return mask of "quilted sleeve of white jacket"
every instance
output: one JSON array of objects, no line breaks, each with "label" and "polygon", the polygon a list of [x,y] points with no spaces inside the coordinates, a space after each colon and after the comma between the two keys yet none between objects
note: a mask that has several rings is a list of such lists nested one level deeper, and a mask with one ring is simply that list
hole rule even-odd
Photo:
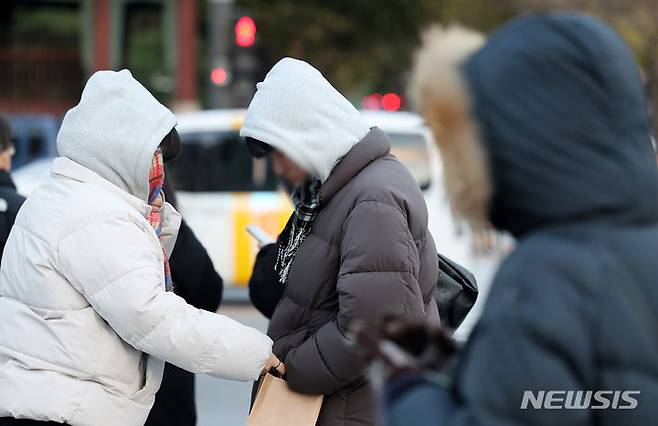
[{"label": "quilted sleeve of white jacket", "polygon": [[61,271],[75,288],[84,295],[99,315],[106,320],[121,338],[137,349],[194,373],[207,373],[220,377],[237,380],[256,380],[270,356],[272,341],[267,336],[252,328],[243,325],[227,317],[195,308],[173,293],[164,291],[162,253],[156,250],[155,235],[151,235],[134,218],[126,217],[106,217],[87,225],[59,241],[59,262]]}]

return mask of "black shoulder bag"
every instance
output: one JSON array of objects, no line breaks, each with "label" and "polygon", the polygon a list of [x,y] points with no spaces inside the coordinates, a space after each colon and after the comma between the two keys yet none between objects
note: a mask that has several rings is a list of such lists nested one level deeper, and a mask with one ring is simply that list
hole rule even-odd
[{"label": "black shoulder bag", "polygon": [[439,275],[436,297],[439,313],[442,324],[450,328],[454,329],[458,328],[477,300],[478,294],[478,289],[476,280],[473,274],[462,266],[444,256],[439,253]]}]

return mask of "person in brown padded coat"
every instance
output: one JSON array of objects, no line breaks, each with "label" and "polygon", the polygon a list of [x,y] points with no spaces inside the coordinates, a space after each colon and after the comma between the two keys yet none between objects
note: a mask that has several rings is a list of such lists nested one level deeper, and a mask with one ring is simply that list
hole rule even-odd
[{"label": "person in brown padded coat", "polygon": [[272,315],[268,333],[275,343],[273,351],[285,366],[286,378],[291,389],[302,393],[326,395],[317,424],[323,426],[376,424],[374,400],[364,373],[365,363],[352,351],[346,331],[351,319],[360,318],[376,324],[389,315],[440,321],[434,295],[438,277],[438,261],[436,248],[427,226],[428,214],[420,188],[407,169],[390,152],[390,141],[383,131],[368,126],[354,107],[324,79],[321,73],[305,62],[286,58],[275,65],[258,88],[246,114],[241,132],[254,156],[270,155],[277,174],[295,186],[293,194],[294,212],[274,249],[273,285],[283,287],[282,296]]}]

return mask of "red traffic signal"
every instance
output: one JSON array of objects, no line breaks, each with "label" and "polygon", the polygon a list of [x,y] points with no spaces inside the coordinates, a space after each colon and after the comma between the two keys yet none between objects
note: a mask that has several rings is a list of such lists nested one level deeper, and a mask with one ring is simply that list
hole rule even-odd
[{"label": "red traffic signal", "polygon": [[362,103],[362,107],[367,110],[379,110],[381,107],[381,103],[382,95],[378,93],[373,93],[363,98]]},{"label": "red traffic signal", "polygon": [[222,86],[227,84],[229,75],[227,70],[223,67],[217,67],[211,70],[210,76],[211,82],[216,86]]},{"label": "red traffic signal", "polygon": [[383,95],[378,93],[373,93],[363,98],[362,103],[362,107],[367,110],[378,110],[382,109],[388,111],[397,111],[401,108],[402,100],[401,96],[397,94],[393,93],[387,93]]},{"label": "red traffic signal", "polygon": [[401,97],[394,93],[386,93],[381,99],[381,105],[384,110],[389,111],[396,111],[400,109],[401,105]]},{"label": "red traffic signal", "polygon": [[251,17],[247,16],[243,16],[239,18],[235,25],[235,41],[238,46],[243,47],[250,47],[254,45],[256,36],[256,26],[254,21]]}]

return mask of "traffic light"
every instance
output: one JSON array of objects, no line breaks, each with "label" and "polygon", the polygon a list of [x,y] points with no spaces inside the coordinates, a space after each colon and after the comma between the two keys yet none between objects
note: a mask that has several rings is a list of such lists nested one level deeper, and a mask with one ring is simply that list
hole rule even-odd
[{"label": "traffic light", "polygon": [[232,89],[233,107],[247,107],[255,92],[255,88],[259,75],[259,62],[257,54],[257,31],[256,24],[253,19],[249,15],[242,13],[235,13],[233,20],[234,24],[233,27],[234,39],[229,51],[229,62],[233,71],[231,85]]},{"label": "traffic light", "polygon": [[229,74],[227,68],[220,66],[216,66],[218,67],[213,68],[210,74],[210,78],[213,85],[218,86],[224,86],[228,84],[229,80]]},{"label": "traffic light", "polygon": [[241,16],[237,21],[234,28],[235,34],[235,42],[238,46],[247,48],[253,46],[255,42],[256,36],[256,26],[252,18],[248,16]]},{"label": "traffic light", "polygon": [[377,110],[381,108],[381,103],[382,95],[378,93],[373,93],[364,97],[362,101],[362,107],[367,110]]},{"label": "traffic light", "polygon": [[234,6],[232,2],[222,2],[210,2],[210,11],[209,28],[210,32],[208,81],[209,93],[209,106],[213,108],[240,108],[248,105],[255,92],[255,85],[258,80],[260,68],[257,53],[257,29],[255,21],[244,9]]},{"label": "traffic light", "polygon": [[394,93],[388,93],[383,95],[381,99],[381,105],[384,110],[389,111],[396,111],[400,109],[401,105],[401,97]]},{"label": "traffic light", "polygon": [[386,111],[399,111],[402,105],[402,100],[401,96],[395,93],[387,93],[383,95],[379,93],[373,93],[364,97],[362,101],[362,107],[367,110],[378,110],[383,109]]}]

